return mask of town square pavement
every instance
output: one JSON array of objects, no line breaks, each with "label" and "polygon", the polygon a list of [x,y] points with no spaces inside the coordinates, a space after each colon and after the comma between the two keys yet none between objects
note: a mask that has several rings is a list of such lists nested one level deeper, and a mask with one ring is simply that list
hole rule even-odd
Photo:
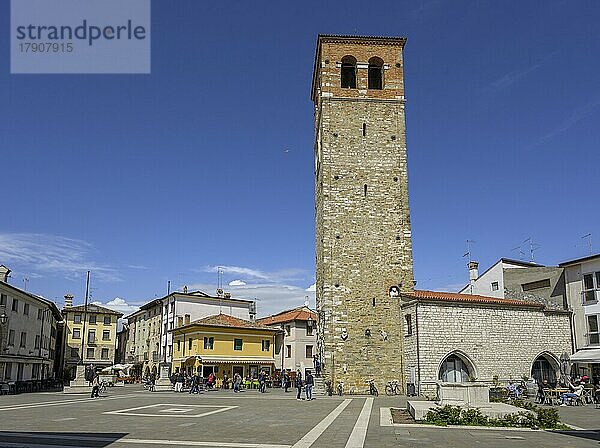
[{"label": "town square pavement", "polygon": [[590,406],[583,408],[560,408],[563,421],[583,429],[569,432],[464,429],[403,426],[393,426],[385,416],[385,408],[405,406],[405,397],[319,397],[312,401],[296,401],[294,392],[286,394],[280,390],[270,390],[265,395],[253,390],[237,394],[223,390],[193,395],[170,392],[147,392],[136,385],[109,389],[105,395],[93,400],[86,396],[55,393],[41,393],[0,396],[0,447],[123,447],[162,446],[166,447],[291,448],[324,447],[328,448],[395,447],[519,447],[526,446],[549,447],[600,447],[600,410]]}]

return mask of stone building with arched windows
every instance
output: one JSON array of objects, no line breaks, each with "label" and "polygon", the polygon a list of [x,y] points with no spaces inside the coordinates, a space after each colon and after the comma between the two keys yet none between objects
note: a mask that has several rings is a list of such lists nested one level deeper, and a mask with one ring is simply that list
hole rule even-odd
[{"label": "stone building with arched windows", "polygon": [[571,354],[570,326],[570,312],[559,308],[550,308],[542,303],[476,295],[415,290],[414,292],[402,293],[401,307],[404,321],[404,346],[407,383],[414,383],[418,395],[435,395],[437,381],[456,382],[476,381],[491,384],[496,376],[504,384],[511,379],[519,380],[524,376],[538,380],[548,379],[550,383],[556,382],[560,372],[560,356],[564,353]]}]

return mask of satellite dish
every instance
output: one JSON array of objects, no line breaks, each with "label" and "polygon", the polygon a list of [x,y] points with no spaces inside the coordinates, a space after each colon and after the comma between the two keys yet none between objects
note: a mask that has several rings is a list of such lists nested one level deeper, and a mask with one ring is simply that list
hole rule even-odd
[{"label": "satellite dish", "polygon": [[223,289],[220,288],[216,289],[217,296],[218,295],[223,295],[224,291]]}]

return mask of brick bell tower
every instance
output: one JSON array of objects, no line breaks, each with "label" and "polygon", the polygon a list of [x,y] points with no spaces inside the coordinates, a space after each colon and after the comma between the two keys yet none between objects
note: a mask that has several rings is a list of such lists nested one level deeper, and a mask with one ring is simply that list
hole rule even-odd
[{"label": "brick bell tower", "polygon": [[318,351],[324,363],[323,376],[331,381],[334,388],[343,381],[345,393],[369,391],[365,380],[374,379],[378,388],[382,392],[386,381],[398,380],[405,386],[403,347],[404,337],[399,292],[411,291],[414,286],[406,147],[403,51],[406,38],[353,36],[318,35],[312,86],[312,99],[314,103],[315,155],[317,309],[319,317]]}]

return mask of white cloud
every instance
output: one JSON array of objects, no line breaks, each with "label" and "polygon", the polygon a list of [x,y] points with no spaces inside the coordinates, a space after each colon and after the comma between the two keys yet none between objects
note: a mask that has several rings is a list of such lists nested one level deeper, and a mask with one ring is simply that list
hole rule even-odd
[{"label": "white cloud", "polygon": [[130,304],[125,300],[121,298],[117,297],[109,301],[104,304],[98,302],[99,305],[113,310],[121,312],[125,315],[127,315],[139,310],[139,306],[135,304]]},{"label": "white cloud", "polygon": [[311,292],[315,293],[316,291],[316,283],[313,283],[313,284],[309,286],[309,287],[304,290],[307,292]]},{"label": "white cloud", "polygon": [[[226,290],[231,293],[232,297],[251,300],[256,300],[258,317],[263,317],[287,309],[303,306],[307,295],[309,299],[309,306],[314,309],[315,305],[315,293],[307,291],[301,287],[285,284],[281,284],[259,283],[261,284],[248,284],[235,286],[231,286]],[[204,291],[210,291],[213,286],[204,284],[194,284],[189,288],[193,290],[198,289]]]},{"label": "white cloud", "polygon": [[25,272],[31,271],[31,276],[39,276],[41,272],[46,275],[53,274],[60,274],[69,279],[81,279],[87,270],[91,270],[94,277],[104,281],[120,281],[121,279],[117,274],[115,269],[105,264],[100,264],[89,259],[89,253],[93,249],[92,245],[82,240],[73,239],[55,235],[28,233],[2,233],[0,237],[0,259],[5,264],[14,264]]},{"label": "white cloud", "polygon": [[305,274],[305,270],[301,269],[293,268],[284,269],[272,272],[269,272],[257,269],[245,267],[223,265],[219,266],[213,265],[203,267],[200,272],[205,272],[216,273],[220,270],[223,274],[233,274],[242,277],[242,281],[249,280],[259,280],[276,283],[297,280],[302,278]]},{"label": "white cloud", "polygon": [[230,282],[229,281],[229,286],[245,286],[247,283],[241,280],[234,280]]}]

